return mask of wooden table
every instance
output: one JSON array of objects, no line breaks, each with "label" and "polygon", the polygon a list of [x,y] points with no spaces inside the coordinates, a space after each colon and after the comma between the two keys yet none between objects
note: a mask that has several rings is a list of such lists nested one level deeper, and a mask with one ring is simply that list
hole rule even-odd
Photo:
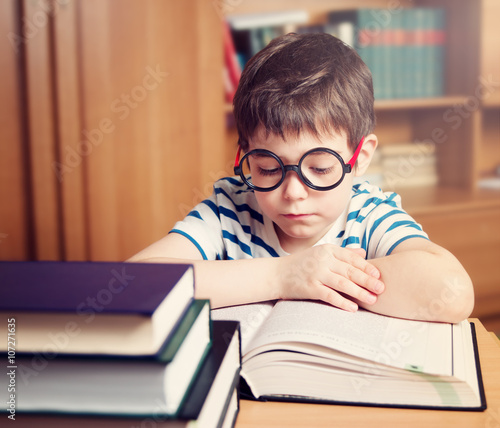
[{"label": "wooden table", "polygon": [[497,337],[487,331],[478,319],[470,319],[476,327],[480,358],[488,410],[481,412],[378,408],[334,405],[295,403],[240,401],[240,411],[236,424],[236,428],[263,427],[305,427],[318,428],[325,427],[374,428],[378,427],[433,428],[455,427],[472,428],[500,428],[500,342]]}]

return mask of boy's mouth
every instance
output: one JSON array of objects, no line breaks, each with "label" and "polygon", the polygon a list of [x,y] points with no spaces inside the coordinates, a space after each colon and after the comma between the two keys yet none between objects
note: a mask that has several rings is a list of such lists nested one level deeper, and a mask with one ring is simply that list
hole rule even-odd
[{"label": "boy's mouth", "polygon": [[283,214],[284,217],[291,220],[300,220],[308,218],[312,216],[314,214]]}]

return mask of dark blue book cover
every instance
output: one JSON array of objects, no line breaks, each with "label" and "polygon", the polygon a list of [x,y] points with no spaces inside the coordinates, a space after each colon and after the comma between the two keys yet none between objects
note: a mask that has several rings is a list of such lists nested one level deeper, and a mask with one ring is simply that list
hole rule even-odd
[{"label": "dark blue book cover", "polygon": [[130,312],[151,315],[174,287],[189,268],[190,265],[150,263],[92,262],[43,262],[0,262],[0,311],[41,311],[73,312],[78,308],[84,309],[94,307],[96,311],[110,313],[126,313]]},{"label": "dark blue book cover", "polygon": [[[16,351],[21,352],[50,352],[58,354],[75,354],[148,355],[155,354],[181,318],[194,296],[194,273],[192,265],[147,263],[93,262],[0,262],[0,314],[14,321],[16,332]],[[0,350],[7,350],[3,344]]]}]

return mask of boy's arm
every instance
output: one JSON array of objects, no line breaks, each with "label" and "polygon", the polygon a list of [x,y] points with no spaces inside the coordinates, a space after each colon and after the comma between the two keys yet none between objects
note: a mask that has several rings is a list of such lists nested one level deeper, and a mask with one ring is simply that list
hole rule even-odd
[{"label": "boy's arm", "polygon": [[398,245],[390,255],[376,259],[370,259],[371,263],[378,268],[386,288],[375,304],[368,306],[360,302],[359,304],[372,311],[397,317],[431,321],[458,322],[468,317],[472,311],[474,304],[474,293],[471,280],[467,273],[460,263],[451,253],[439,246],[425,239],[419,238],[411,238]]},{"label": "boy's arm", "polygon": [[[212,308],[277,299],[278,295],[274,294],[274,285],[277,273],[271,258],[227,261],[219,260],[203,260],[200,252],[190,240],[177,233],[171,233],[130,258],[127,262],[166,263],[187,263],[194,264],[196,285],[195,292],[196,298],[205,298],[210,299]],[[247,265],[249,260],[252,265]]]},{"label": "boy's arm", "polygon": [[355,311],[358,305],[375,312],[396,317],[431,321],[458,322],[469,316],[474,304],[473,288],[469,277],[459,262],[451,253],[423,238],[411,238],[398,245],[391,255],[366,261],[363,250],[351,250],[328,244],[317,246],[286,257],[217,261],[202,260],[201,254],[193,243],[182,235],[172,233],[134,256],[128,261],[137,262],[192,263],[195,268],[197,298],[209,298],[213,308],[278,299],[304,299],[321,300],[348,311]]},{"label": "boy's arm", "polygon": [[304,299],[321,300],[346,310],[354,311],[358,308],[352,299],[369,305],[376,300],[375,296],[383,291],[383,284],[378,280],[380,273],[370,262],[366,261],[362,250],[349,250],[331,245],[313,247],[303,252],[289,256],[274,258],[257,258],[237,260],[217,261],[202,260],[201,253],[189,239],[177,233],[171,233],[127,260],[133,262],[189,263],[194,265],[196,282],[195,294],[197,298],[210,298],[212,308],[279,299]]}]

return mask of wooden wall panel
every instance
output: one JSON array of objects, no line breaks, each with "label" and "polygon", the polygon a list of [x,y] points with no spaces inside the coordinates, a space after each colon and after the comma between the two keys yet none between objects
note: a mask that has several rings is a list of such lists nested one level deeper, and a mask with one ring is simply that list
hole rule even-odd
[{"label": "wooden wall panel", "polygon": [[57,178],[61,193],[62,241],[65,260],[84,260],[88,259],[87,236],[87,230],[84,178],[84,171],[81,165],[81,157],[88,150],[89,144],[82,144],[86,137],[82,134],[80,111],[80,95],[79,87],[80,73],[78,59],[78,34],[77,5],[73,2],[69,2],[58,8],[54,14],[53,40],[55,56],[54,63],[55,100],[57,104],[56,113],[56,127],[58,151],[58,161],[53,168]]},{"label": "wooden wall panel", "polygon": [[92,260],[124,259],[165,235],[175,222],[185,214],[184,208],[193,205],[193,195],[204,186],[207,174],[219,165],[209,166],[224,146],[222,108],[222,46],[209,42],[220,40],[218,15],[205,7],[210,2],[169,2],[154,0],[140,2],[132,0],[79,1],[82,128],[88,130],[102,129],[102,139],[82,162],[86,179],[86,194],[88,209],[89,255]]},{"label": "wooden wall panel", "polygon": [[0,257],[6,259],[123,260],[166,234],[176,221],[182,218],[195,203],[210,193],[210,182],[223,175],[225,147],[223,110],[221,18],[209,0],[192,0],[180,2],[157,0],[69,0],[15,1],[2,2],[2,28],[5,34],[18,32],[22,47],[16,55],[6,37],[2,46],[2,93],[7,101],[2,108],[1,182]]},{"label": "wooden wall panel", "polygon": [[227,161],[228,144],[224,141],[222,117],[214,118],[213,111],[223,112],[224,104],[222,81],[220,77],[221,73],[221,64],[223,64],[222,31],[223,20],[218,11],[216,2],[201,0],[197,0],[197,23],[198,63],[197,70],[199,90],[197,104],[200,116],[199,141],[200,148],[201,178],[203,186],[207,187],[205,183],[210,183],[223,176],[233,175],[232,166],[236,150],[236,140],[230,145],[231,159]]},{"label": "wooden wall panel", "polygon": [[81,101],[82,115],[81,134],[89,137],[85,140],[91,144],[84,143],[87,149],[85,156],[81,157],[78,167],[85,169],[86,185],[86,201],[88,212],[89,259],[116,259],[119,252],[118,246],[120,221],[117,203],[119,192],[117,188],[116,158],[115,154],[117,142],[116,125],[111,117],[110,105],[116,93],[116,89],[124,78],[130,75],[131,71],[128,65],[120,64],[124,68],[121,73],[113,73],[111,69],[113,60],[112,50],[118,48],[112,46],[110,40],[110,1],[78,1],[80,38],[79,45],[79,61],[81,65]]},{"label": "wooden wall panel", "polygon": [[23,3],[23,10],[24,36],[26,40],[24,44],[26,59],[25,63],[26,67],[27,114],[28,120],[27,124],[29,143],[29,171],[32,190],[32,203],[31,207],[34,224],[34,248],[35,258],[41,260],[58,260],[62,258],[60,196],[58,182],[52,166],[58,160],[56,142],[54,89],[51,37],[51,18],[52,14],[47,11],[47,2],[37,2],[26,0]]},{"label": "wooden wall panel", "polygon": [[22,85],[21,58],[24,49],[20,29],[20,18],[18,14],[17,0],[5,0],[0,3],[0,32],[3,36],[0,42],[0,56],[1,66],[0,91],[2,98],[0,105],[0,260],[23,260],[31,257],[28,240],[28,224],[25,171],[26,165],[23,150],[23,124],[21,83]]}]

